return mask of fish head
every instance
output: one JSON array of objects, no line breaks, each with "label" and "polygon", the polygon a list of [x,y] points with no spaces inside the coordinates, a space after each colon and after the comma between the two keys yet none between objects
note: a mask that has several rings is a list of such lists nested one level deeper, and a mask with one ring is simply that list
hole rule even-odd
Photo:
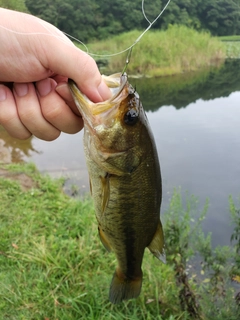
[{"label": "fish head", "polygon": [[146,116],[137,92],[129,83],[126,74],[117,73],[110,76],[102,76],[104,81],[110,89],[112,94],[110,98],[104,102],[94,103],[87,98],[77,87],[75,83],[70,79],[69,86],[76,104],[84,120],[85,138],[85,148],[87,148],[96,162],[103,164],[103,162],[114,165],[117,173],[130,173],[135,170],[141,161],[143,154],[144,135],[146,134],[146,129],[148,125]]}]

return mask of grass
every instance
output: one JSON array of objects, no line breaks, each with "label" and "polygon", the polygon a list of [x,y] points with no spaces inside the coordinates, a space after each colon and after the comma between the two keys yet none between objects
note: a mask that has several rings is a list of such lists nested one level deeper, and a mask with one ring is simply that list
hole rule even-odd
[{"label": "grass", "polygon": [[[188,71],[192,71],[212,64],[223,60],[226,55],[226,49],[224,44],[216,38],[211,37],[209,33],[205,32],[199,32],[182,25],[174,25],[169,27],[167,31],[150,31],[145,34],[139,43],[134,47],[131,58],[131,61],[128,67],[128,73],[136,75],[161,76],[177,74]],[[139,31],[131,31],[111,38],[111,39],[88,44],[90,52],[106,55],[119,52],[127,48],[132,45],[142,32]],[[108,63],[107,72],[121,72],[124,67],[127,53],[115,56],[102,58],[95,57],[99,62],[104,64]]]},{"label": "grass", "polygon": [[239,59],[240,57],[240,35],[233,35],[229,36],[222,36],[217,38],[222,41],[226,47],[226,58],[231,59]]},{"label": "grass", "polygon": [[[118,306],[112,306],[108,300],[108,291],[111,279],[116,266],[115,256],[106,253],[98,238],[97,229],[92,203],[88,198],[83,201],[70,198],[61,191],[63,181],[54,181],[47,177],[40,176],[33,167],[11,166],[11,170],[18,172],[27,171],[38,186],[22,192],[18,182],[7,179],[0,179],[1,202],[0,207],[0,232],[1,236],[0,253],[0,319],[67,319],[147,319],[153,317],[157,319],[162,319],[158,301],[160,296],[164,297],[162,305],[168,304],[168,301],[174,301],[178,290],[175,284],[171,266],[163,266],[155,259],[149,253],[143,268],[145,277],[141,298]],[[173,307],[164,308],[164,319],[171,319],[171,313],[178,312],[177,300]]]},{"label": "grass", "polygon": [[230,41],[229,41],[225,43],[226,45],[226,52],[227,58],[232,59],[240,59],[240,42]]},{"label": "grass", "polygon": [[[215,285],[213,280],[226,274],[227,270],[226,266],[233,257],[231,248],[228,254],[220,248],[216,253],[211,247],[210,236],[206,237],[202,234],[201,225],[207,210],[207,204],[200,214],[195,197],[188,197],[186,207],[182,203],[180,192],[175,192],[169,206],[169,210],[164,213],[164,226],[168,262],[165,266],[155,258],[146,250],[143,265],[144,278],[142,291],[139,298],[114,306],[108,300],[108,292],[111,279],[116,266],[116,260],[113,254],[108,254],[101,244],[97,234],[97,227],[91,200],[87,198],[81,200],[67,197],[62,191],[63,180],[55,180],[39,174],[33,165],[9,165],[4,167],[9,173],[0,178],[0,191],[1,195],[0,210],[0,319],[19,320],[33,320],[110,319],[114,320],[127,319],[157,319],[161,320],[194,319],[239,319],[239,313],[234,298],[234,288],[224,286],[224,296],[218,289],[220,281]],[[200,279],[197,269],[187,276],[186,270],[190,258],[195,256],[197,250],[202,253],[203,264],[206,276]],[[32,186],[24,191],[16,178],[19,173],[28,175],[32,180]],[[234,235],[238,233],[238,224],[240,220],[235,204],[231,200],[231,208],[236,226]],[[214,264],[215,268],[212,277],[207,273]],[[217,265],[221,265],[220,272],[216,273]],[[215,300],[220,302],[215,307]]]},{"label": "grass", "polygon": [[240,41],[240,35],[233,35],[229,36],[221,36],[217,38],[220,39],[222,41]]}]

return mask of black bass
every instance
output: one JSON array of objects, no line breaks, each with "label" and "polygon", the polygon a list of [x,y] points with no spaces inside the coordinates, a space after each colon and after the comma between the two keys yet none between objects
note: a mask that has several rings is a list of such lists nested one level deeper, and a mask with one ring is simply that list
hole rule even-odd
[{"label": "black bass", "polygon": [[162,193],[160,168],[155,143],[143,108],[138,94],[128,82],[127,75],[121,73],[102,77],[112,92],[112,96],[109,100],[94,104],[84,95],[79,90],[73,81],[69,79],[69,86],[77,106],[84,120],[84,146],[90,181],[90,186],[95,208],[100,238],[106,249],[115,253],[118,262],[118,266],[113,276],[110,288],[109,298],[112,303],[119,303],[123,300],[138,297],[141,291],[142,279],[142,272],[141,267],[144,251],[146,247],[160,260],[165,261],[163,232],[160,217],[160,209]]}]

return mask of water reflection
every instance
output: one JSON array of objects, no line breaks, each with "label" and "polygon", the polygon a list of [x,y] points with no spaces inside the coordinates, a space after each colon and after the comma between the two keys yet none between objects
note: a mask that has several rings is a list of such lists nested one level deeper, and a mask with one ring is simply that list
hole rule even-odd
[{"label": "water reflection", "polygon": [[[160,159],[163,179],[163,200],[162,213],[166,209],[174,187],[181,186],[183,192],[187,190],[198,197],[202,206],[203,206],[207,197],[211,200],[207,218],[204,224],[204,231],[213,233],[213,241],[215,245],[229,244],[230,235],[232,228],[230,223],[228,205],[228,197],[231,193],[235,199],[240,195],[240,141],[240,110],[239,106],[240,98],[240,73],[235,71],[240,67],[240,61],[230,61],[220,68],[213,70],[204,70],[197,74],[186,74],[174,77],[154,79],[132,79],[131,83],[135,84],[145,107],[148,111],[148,118],[155,137]],[[88,191],[88,176],[83,153],[82,132],[75,135],[62,134],[55,142],[47,142],[34,138],[24,141],[10,138],[4,130],[0,128],[0,139],[3,141],[1,145],[9,150],[13,162],[24,161],[33,161],[42,173],[46,172],[55,177],[64,176],[69,178],[66,188],[70,190],[72,184],[78,185],[80,192]]]},{"label": "water reflection", "polygon": [[26,140],[22,140],[16,139],[8,135],[8,134],[1,125],[0,128],[0,154],[4,155],[4,159],[0,157],[0,161],[6,162],[10,162],[8,160],[12,162],[21,162],[25,160],[27,158],[29,158],[35,153],[39,154],[39,151],[33,147],[33,139],[32,137]]},{"label": "water reflection", "polygon": [[131,79],[132,84],[136,86],[137,91],[141,93],[141,97],[145,110],[150,111],[155,111],[164,106],[173,106],[177,109],[188,106],[191,103],[201,99],[206,101],[220,97],[227,97],[233,92],[240,91],[240,73],[236,71],[240,69],[240,60],[230,60],[225,62],[221,67],[208,69],[199,72],[189,73],[168,77],[144,79]]},{"label": "water reflection", "polygon": [[154,132],[159,155],[161,161],[161,165],[163,181],[163,210],[168,207],[168,203],[167,199],[170,199],[174,187],[180,186],[183,192],[187,190],[198,197],[201,205],[203,207],[205,199],[209,198],[210,204],[208,212],[208,216],[204,224],[204,231],[213,233],[213,243],[216,245],[221,244],[228,245],[232,229],[229,212],[228,196],[231,194],[235,200],[240,194],[240,110],[239,106],[240,98],[240,92],[236,92],[225,98],[219,98],[208,101],[200,99],[193,103],[189,104],[187,108],[183,108],[177,111],[174,107],[162,107],[158,112],[148,113],[148,117]]}]

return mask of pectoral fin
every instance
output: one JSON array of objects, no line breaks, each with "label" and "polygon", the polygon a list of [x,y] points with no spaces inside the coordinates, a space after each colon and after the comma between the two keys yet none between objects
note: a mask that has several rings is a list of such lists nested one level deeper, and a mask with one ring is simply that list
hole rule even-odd
[{"label": "pectoral fin", "polygon": [[92,196],[92,185],[90,177],[89,176],[89,181],[90,193]]},{"label": "pectoral fin", "polygon": [[109,175],[107,172],[105,177],[101,177],[102,196],[102,206],[101,204],[102,210],[102,214],[104,214],[106,206],[107,206],[109,199],[110,193],[110,189],[109,185],[110,173]]},{"label": "pectoral fin", "polygon": [[161,222],[159,221],[155,234],[148,248],[152,253],[155,256],[164,263],[166,263],[166,259],[164,247],[164,237],[163,233],[162,226]]},{"label": "pectoral fin", "polygon": [[98,228],[100,239],[102,243],[106,250],[110,252],[112,250],[111,247],[111,246],[105,234],[100,226]]}]

